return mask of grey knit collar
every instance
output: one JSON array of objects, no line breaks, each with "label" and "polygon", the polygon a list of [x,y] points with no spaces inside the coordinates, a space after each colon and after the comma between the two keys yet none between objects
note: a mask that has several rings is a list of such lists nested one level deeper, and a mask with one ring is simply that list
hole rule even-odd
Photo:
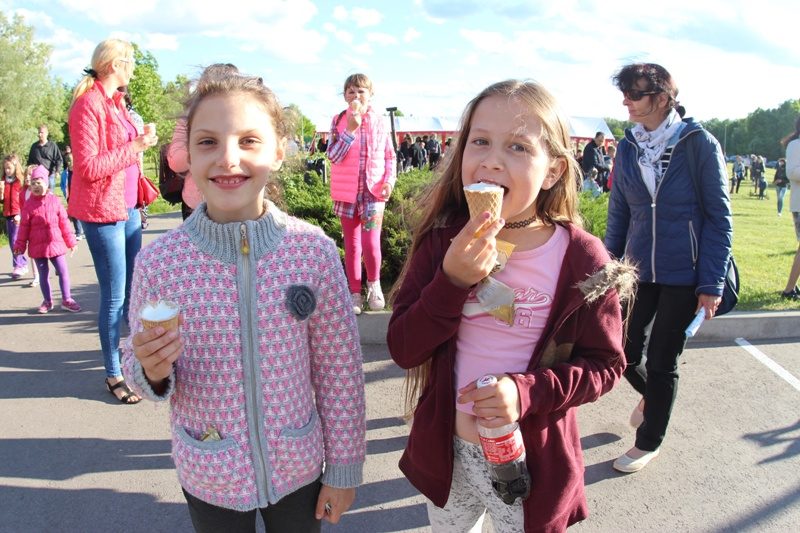
[{"label": "grey knit collar", "polygon": [[257,259],[276,247],[286,233],[288,216],[277,208],[271,201],[265,200],[265,214],[258,219],[220,224],[213,221],[208,217],[205,203],[201,203],[183,224],[184,229],[193,243],[202,251],[212,255],[224,262],[235,264],[238,257],[241,253],[241,226],[245,224],[251,254]]}]

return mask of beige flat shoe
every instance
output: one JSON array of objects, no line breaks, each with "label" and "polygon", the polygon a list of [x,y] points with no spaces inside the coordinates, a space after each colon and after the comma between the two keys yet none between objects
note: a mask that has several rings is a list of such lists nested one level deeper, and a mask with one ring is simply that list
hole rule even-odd
[{"label": "beige flat shoe", "polygon": [[628,473],[632,473],[637,472],[645,467],[648,463],[659,455],[659,449],[649,452],[644,452],[644,455],[637,458],[631,457],[629,454],[637,452],[642,453],[638,448],[633,448],[618,458],[613,464],[613,468],[619,472]]}]

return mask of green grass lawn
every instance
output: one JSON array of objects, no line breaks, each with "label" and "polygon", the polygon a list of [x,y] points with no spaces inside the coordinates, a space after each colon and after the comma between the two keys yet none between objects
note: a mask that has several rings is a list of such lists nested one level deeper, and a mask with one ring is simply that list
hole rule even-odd
[{"label": "green grass lawn", "polygon": [[[731,195],[734,228],[733,251],[739,268],[741,283],[740,300],[737,310],[767,310],[800,309],[800,303],[782,299],[779,294],[785,286],[790,268],[798,245],[793,226],[792,215],[789,209],[789,200],[792,193],[800,194],[800,191],[788,191],[784,199],[783,217],[777,217],[776,191],[770,186],[767,190],[768,199],[760,200],[754,195],[751,181],[742,181],[739,193]],[[774,174],[774,169],[767,169],[767,182],[771,184]]]}]

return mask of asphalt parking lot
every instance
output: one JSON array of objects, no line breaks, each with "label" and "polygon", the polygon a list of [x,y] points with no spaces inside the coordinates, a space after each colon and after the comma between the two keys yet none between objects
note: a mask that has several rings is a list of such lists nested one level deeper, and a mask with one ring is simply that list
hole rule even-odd
[{"label": "asphalt parking lot", "polygon": [[[145,403],[135,406],[120,406],[103,387],[103,372],[95,330],[97,291],[86,244],[70,260],[74,294],[86,311],[76,314],[55,312],[42,316],[33,313],[41,298],[39,291],[0,277],[0,458],[0,532],[93,531],[166,532],[192,531],[171,461],[167,406]],[[591,516],[572,530],[582,532],[647,532],[800,531],[800,337],[775,339],[737,338],[735,327],[727,339],[691,343],[682,358],[680,388],[670,428],[660,456],[639,474],[623,475],[610,468],[614,459],[633,444],[633,431],[626,422],[637,399],[632,389],[624,382],[598,401],[580,409],[580,423],[586,464],[585,479]],[[332,532],[430,532],[423,498],[407,483],[396,466],[408,431],[400,417],[403,372],[392,363],[383,344],[364,345],[368,408],[368,456],[364,481],[353,507],[338,526],[323,528]],[[173,217],[155,217],[146,239],[150,239],[178,222]],[[0,252],[0,264],[11,263],[7,247]]]}]

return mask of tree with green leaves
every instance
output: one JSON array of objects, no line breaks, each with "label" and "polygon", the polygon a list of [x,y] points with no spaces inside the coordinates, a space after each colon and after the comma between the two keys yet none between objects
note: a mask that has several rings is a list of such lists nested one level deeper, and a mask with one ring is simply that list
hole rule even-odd
[{"label": "tree with green leaves", "polygon": [[0,10],[0,96],[0,153],[5,154],[11,153],[26,154],[30,146],[37,138],[37,126],[43,123],[48,126],[51,139],[58,143],[64,143],[63,125],[66,120],[67,108],[66,88],[59,80],[50,78],[48,63],[52,50],[50,46],[34,41],[34,28],[26,23],[18,14],[11,20]]}]

